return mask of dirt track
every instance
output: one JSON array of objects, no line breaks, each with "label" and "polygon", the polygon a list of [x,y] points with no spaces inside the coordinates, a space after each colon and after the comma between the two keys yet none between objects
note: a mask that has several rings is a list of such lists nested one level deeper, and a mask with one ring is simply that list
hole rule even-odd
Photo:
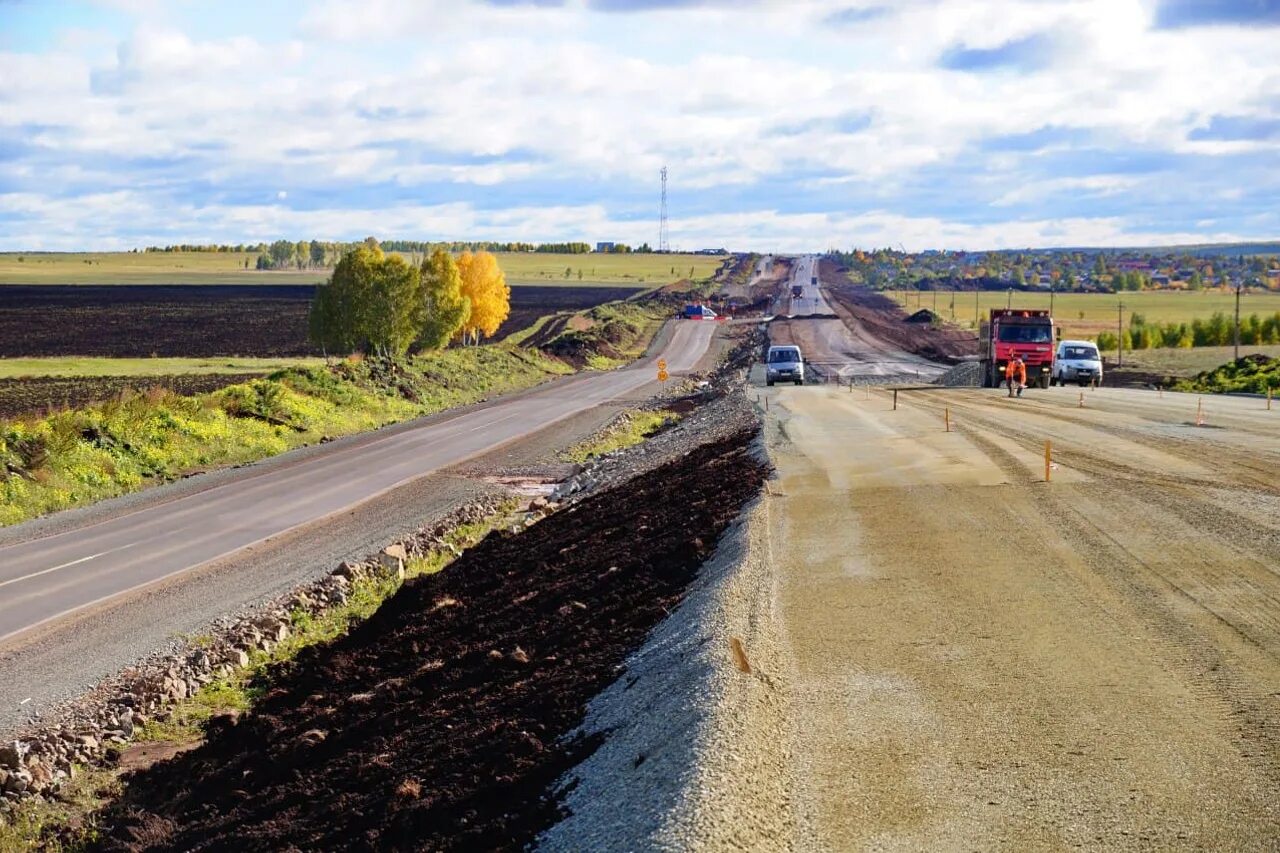
[{"label": "dirt track", "polygon": [[973,332],[951,327],[933,329],[923,324],[904,322],[909,314],[892,299],[867,287],[855,285],[829,260],[823,259],[819,265],[820,275],[829,297],[828,302],[841,319],[864,341],[880,348],[892,347],[940,363],[953,363],[960,357],[976,355],[979,343]]},{"label": "dirt track", "polygon": [[[1209,427],[1194,427],[1195,397],[1106,389],[1089,394],[1083,410],[1073,389],[1052,389],[1014,402],[991,392],[937,390],[902,395],[897,413],[884,391],[785,388],[771,391],[770,445],[780,480],[767,500],[779,630],[789,663],[779,679],[795,712],[790,727],[794,808],[800,849],[1180,848],[1275,849],[1280,836],[1280,412],[1265,412],[1261,400],[1208,399]],[[1053,483],[1043,484],[1043,442],[1050,437],[1057,449]],[[949,406],[957,431],[943,432],[943,407]]]}]

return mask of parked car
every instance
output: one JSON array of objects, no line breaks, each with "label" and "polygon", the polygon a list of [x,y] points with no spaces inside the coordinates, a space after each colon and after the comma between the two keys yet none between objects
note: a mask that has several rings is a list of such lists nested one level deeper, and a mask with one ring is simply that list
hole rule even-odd
[{"label": "parked car", "polygon": [[1082,386],[1093,384],[1101,385],[1102,379],[1102,366],[1100,354],[1095,344],[1090,341],[1066,340],[1059,342],[1055,356],[1050,383],[1064,385],[1070,382],[1075,382]]},{"label": "parked car", "polygon": [[770,346],[766,358],[766,384],[771,386],[777,381],[792,381],[797,385],[802,385],[804,381],[804,361],[800,348],[793,345]]}]

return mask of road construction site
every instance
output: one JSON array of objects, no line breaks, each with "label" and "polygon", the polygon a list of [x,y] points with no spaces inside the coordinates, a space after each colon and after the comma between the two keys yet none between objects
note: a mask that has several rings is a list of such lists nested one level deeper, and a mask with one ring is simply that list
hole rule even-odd
[{"label": "road construction site", "polygon": [[[775,756],[759,779],[787,778],[787,794],[769,805],[790,812],[769,847],[810,849],[1274,848],[1280,841],[1280,414],[1258,398],[1206,397],[1126,389],[1034,389],[1013,400],[1001,389],[955,389],[880,380],[880,386],[756,387],[775,476],[756,520],[772,579],[769,621],[746,640],[770,650],[784,730],[757,732],[734,747]],[[857,343],[862,329],[835,330],[836,348],[810,333],[806,357],[827,362]],[[856,349],[842,378],[864,375]],[[782,341],[794,342],[800,321],[789,322]]]},{"label": "road construction site", "polygon": [[262,675],[258,703],[247,715],[214,718],[203,745],[132,777],[123,797],[96,817],[102,849],[465,848],[570,850],[1149,849],[1274,849],[1280,842],[1280,417],[1258,398],[1196,396],[1127,389],[1033,388],[1017,399],[1000,389],[948,388],[926,382],[948,368],[927,355],[947,346],[912,334],[887,340],[823,287],[815,258],[796,258],[767,324],[770,341],[802,345],[819,381],[767,388],[759,364],[727,369],[682,423],[564,483],[562,506],[524,529],[492,535],[439,574],[410,580],[362,626]]}]

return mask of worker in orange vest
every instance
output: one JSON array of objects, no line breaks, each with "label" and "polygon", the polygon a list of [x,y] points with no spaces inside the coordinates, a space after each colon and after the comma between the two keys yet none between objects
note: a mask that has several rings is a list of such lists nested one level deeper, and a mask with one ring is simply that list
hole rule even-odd
[{"label": "worker in orange vest", "polygon": [[1020,356],[1015,355],[1008,365],[1007,372],[1007,378],[1009,389],[1009,396],[1014,397],[1016,388],[1016,395],[1020,397],[1025,386],[1027,376],[1025,363]]}]

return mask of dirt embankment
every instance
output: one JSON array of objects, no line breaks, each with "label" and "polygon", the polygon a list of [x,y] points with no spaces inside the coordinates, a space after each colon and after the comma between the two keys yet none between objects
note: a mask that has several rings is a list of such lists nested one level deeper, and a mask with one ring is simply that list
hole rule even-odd
[{"label": "dirt embankment", "polygon": [[831,298],[832,306],[845,322],[853,321],[865,327],[872,336],[888,342],[908,352],[942,363],[954,363],[979,352],[977,337],[972,331],[909,321],[909,315],[893,300],[867,287],[854,284],[841,269],[827,258],[819,261],[819,276]]},{"label": "dirt embankment", "polygon": [[255,712],[236,724],[214,721],[205,745],[134,777],[125,798],[103,816],[101,849],[133,850],[290,849],[518,849],[559,818],[560,808],[547,792],[556,779],[594,749],[593,741],[566,737],[582,722],[588,700],[617,678],[627,656],[677,603],[724,529],[761,487],[765,471],[749,450],[754,428],[711,444],[552,516],[522,534],[493,534],[441,574],[411,581],[371,619],[346,637],[307,652],[274,674]]}]

